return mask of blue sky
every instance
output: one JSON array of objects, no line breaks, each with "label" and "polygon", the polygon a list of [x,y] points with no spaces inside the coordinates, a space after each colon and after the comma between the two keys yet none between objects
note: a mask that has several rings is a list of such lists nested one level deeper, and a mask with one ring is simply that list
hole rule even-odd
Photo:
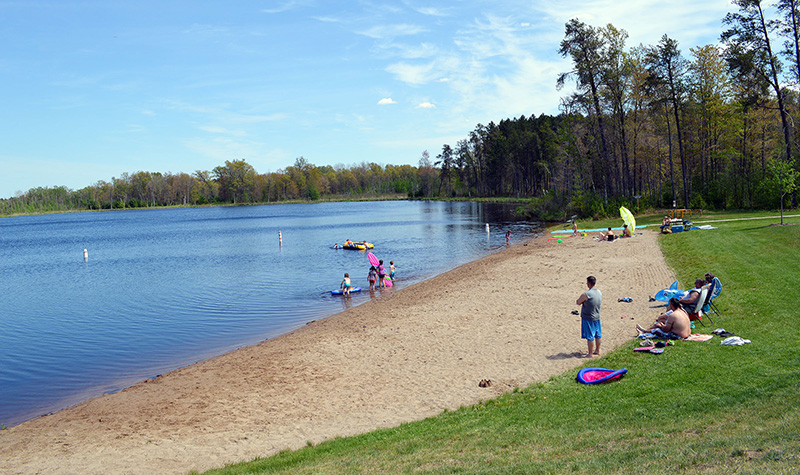
[{"label": "blue sky", "polygon": [[137,171],[188,172],[212,169],[227,160],[246,159],[260,174],[284,168],[301,156],[315,165],[351,165],[363,162],[416,165],[425,149],[435,158],[444,143],[454,145],[478,124],[523,115],[558,114],[559,98],[567,92],[555,90],[556,76],[571,67],[557,52],[566,21],[575,17],[595,27],[610,23],[629,32],[628,46],[656,43],[665,32],[678,41],[685,56],[690,47],[717,42],[724,14],[735,9],[727,0],[650,0],[542,1],[482,0],[421,1],[297,0],[213,2],[191,1],[0,0],[0,89],[0,198],[38,186],[63,185],[75,189]]}]

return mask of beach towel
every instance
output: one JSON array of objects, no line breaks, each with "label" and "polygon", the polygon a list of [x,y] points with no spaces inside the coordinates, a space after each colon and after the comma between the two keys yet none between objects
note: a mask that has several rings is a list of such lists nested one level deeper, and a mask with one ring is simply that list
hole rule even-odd
[{"label": "beach towel", "polygon": [[693,334],[686,338],[685,337],[685,341],[698,341],[700,342],[707,341],[713,338],[713,335],[703,334]]}]

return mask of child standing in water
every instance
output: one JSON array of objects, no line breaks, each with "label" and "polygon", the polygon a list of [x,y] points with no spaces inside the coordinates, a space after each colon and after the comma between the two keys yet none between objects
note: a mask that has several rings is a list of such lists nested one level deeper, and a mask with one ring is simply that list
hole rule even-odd
[{"label": "child standing in water", "polygon": [[385,286],[384,278],[386,274],[385,273],[385,268],[383,264],[383,260],[379,260],[379,265],[377,268],[377,272],[379,280],[379,288],[384,288]]},{"label": "child standing in water", "polygon": [[348,273],[344,273],[344,278],[341,283],[340,287],[343,291],[343,295],[349,295],[350,291],[351,283],[351,281]]},{"label": "child standing in water", "polygon": [[395,274],[395,266],[393,261],[390,261],[390,272],[389,276],[391,280],[394,280]]},{"label": "child standing in water", "polygon": [[368,275],[369,287],[370,291],[374,291],[375,289],[375,282],[377,278],[377,272],[375,266],[371,266]]}]

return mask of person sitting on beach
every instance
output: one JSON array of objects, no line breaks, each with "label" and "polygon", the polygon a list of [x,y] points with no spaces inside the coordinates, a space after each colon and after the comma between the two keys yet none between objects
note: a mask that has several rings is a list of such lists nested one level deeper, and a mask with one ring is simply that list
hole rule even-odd
[{"label": "person sitting on beach", "polygon": [[694,309],[697,303],[697,299],[699,298],[702,288],[706,280],[698,278],[695,282],[695,288],[691,289],[687,295],[679,300],[679,303],[685,308]]},{"label": "person sitting on beach", "polygon": [[713,291],[712,298],[717,296],[720,292],[722,288],[722,285],[719,279],[713,273],[709,272],[704,275],[704,279],[707,285],[711,286],[710,285],[716,281],[716,284]]},{"label": "person sitting on beach", "polygon": [[612,241],[615,239],[615,235],[611,227],[608,227],[608,230],[605,232],[601,232],[599,238],[600,241]]},{"label": "person sitting on beach", "polygon": [[623,227],[622,237],[625,238],[633,237],[632,236],[632,234],[630,229],[629,229],[627,224],[624,224]]},{"label": "person sitting on beach", "polygon": [[671,220],[668,215],[665,215],[662,221],[662,225],[660,227],[662,233],[671,233]]},{"label": "person sitting on beach", "polygon": [[716,281],[716,283],[713,287],[713,292],[709,296],[707,301],[703,308],[703,312],[706,313],[710,312],[709,304],[712,299],[719,295],[722,289],[722,285],[719,279],[713,273],[709,272],[704,275],[705,282],[710,288]]},{"label": "person sitting on beach", "polygon": [[668,307],[669,311],[663,321],[658,321],[649,328],[646,329],[637,324],[636,328],[639,334],[652,333],[656,338],[665,339],[685,339],[691,335],[691,323],[688,314],[682,309],[678,299],[674,298],[670,299]]},{"label": "person sitting on beach", "polygon": [[340,289],[343,291],[343,295],[349,295],[350,292],[351,282],[350,278],[348,273],[344,273],[344,277],[340,285]]}]

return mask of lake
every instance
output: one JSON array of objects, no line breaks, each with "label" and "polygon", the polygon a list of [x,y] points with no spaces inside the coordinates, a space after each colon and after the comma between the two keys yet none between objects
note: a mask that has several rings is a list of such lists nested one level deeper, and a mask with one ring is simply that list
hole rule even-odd
[{"label": "lake", "polygon": [[[275,336],[436,275],[505,247],[505,231],[512,231],[512,243],[530,239],[542,231],[539,223],[515,220],[512,205],[456,202],[387,201],[93,212],[0,218],[0,425],[11,426],[105,393],[116,392],[137,382]],[[343,298],[330,295],[348,271],[355,285],[366,288],[369,265],[366,252],[331,249],[346,239],[374,242],[373,253],[387,265],[394,260],[398,277],[393,288]]]}]

